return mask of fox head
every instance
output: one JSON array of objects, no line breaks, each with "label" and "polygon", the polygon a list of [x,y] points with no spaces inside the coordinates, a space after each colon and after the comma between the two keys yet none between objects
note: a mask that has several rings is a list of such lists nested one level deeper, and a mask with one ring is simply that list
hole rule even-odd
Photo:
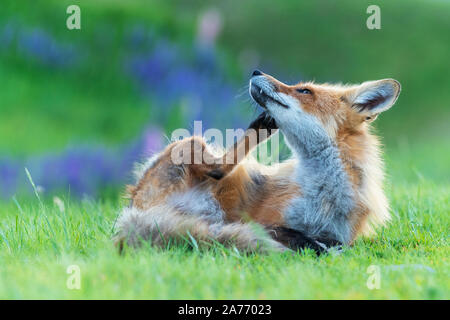
[{"label": "fox head", "polygon": [[285,84],[271,76],[258,71],[254,71],[250,80],[249,90],[251,97],[273,117],[278,124],[294,122],[298,113],[305,113],[311,115],[320,121],[324,128],[331,137],[336,137],[337,132],[342,129],[353,130],[364,127],[375,119],[381,113],[391,108],[396,101],[401,89],[400,83],[393,79],[387,79],[365,82],[358,85],[340,85],[318,84],[310,82],[303,82],[293,85]]}]

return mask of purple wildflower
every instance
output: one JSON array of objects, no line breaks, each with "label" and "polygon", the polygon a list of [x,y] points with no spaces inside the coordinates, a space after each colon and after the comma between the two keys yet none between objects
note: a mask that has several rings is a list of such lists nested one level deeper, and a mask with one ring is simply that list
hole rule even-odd
[{"label": "purple wildflower", "polygon": [[73,64],[76,56],[74,48],[72,45],[59,45],[48,33],[41,29],[35,29],[33,30],[19,30],[18,39],[18,50],[25,56],[32,58],[45,65],[59,67],[66,67]]}]

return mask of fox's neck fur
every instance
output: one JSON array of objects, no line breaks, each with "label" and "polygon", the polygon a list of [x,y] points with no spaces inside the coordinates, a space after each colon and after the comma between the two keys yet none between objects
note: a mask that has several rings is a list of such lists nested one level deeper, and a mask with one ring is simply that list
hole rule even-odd
[{"label": "fox's neck fur", "polygon": [[372,132],[369,124],[363,123],[359,130],[351,132],[344,130],[338,132],[337,139],[337,143],[344,166],[349,175],[350,180],[356,193],[356,197],[358,208],[352,212],[353,230],[352,240],[359,234],[368,235],[372,234],[376,226],[382,225],[390,219],[389,206],[383,189],[384,171],[384,164],[382,159],[379,139]]}]

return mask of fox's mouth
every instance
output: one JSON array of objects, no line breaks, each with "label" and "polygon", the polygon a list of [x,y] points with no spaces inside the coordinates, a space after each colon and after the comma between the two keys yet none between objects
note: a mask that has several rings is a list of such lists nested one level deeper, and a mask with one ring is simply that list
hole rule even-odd
[{"label": "fox's mouth", "polygon": [[263,89],[257,85],[256,85],[252,83],[250,89],[250,94],[254,101],[263,108],[267,110],[267,105],[266,107],[267,102],[272,102],[277,104],[287,109],[289,108],[287,105],[272,97],[265,93]]}]

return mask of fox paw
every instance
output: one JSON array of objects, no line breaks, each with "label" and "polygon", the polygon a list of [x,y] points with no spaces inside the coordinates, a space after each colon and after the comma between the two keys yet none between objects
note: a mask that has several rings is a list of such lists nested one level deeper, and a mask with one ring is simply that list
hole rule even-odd
[{"label": "fox paw", "polygon": [[269,115],[265,112],[263,112],[249,125],[249,129],[259,130],[260,129],[274,130],[278,129],[278,127],[274,119]]}]

